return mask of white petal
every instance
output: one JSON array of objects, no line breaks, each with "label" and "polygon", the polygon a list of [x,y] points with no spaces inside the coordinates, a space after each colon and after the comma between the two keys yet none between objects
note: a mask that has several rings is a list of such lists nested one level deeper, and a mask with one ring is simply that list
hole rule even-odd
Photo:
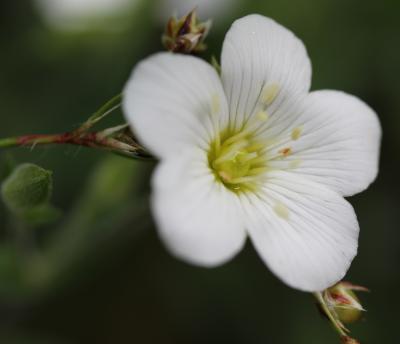
[{"label": "white petal", "polygon": [[240,128],[245,120],[258,112],[261,106],[267,107],[267,110],[271,116],[281,104],[291,98],[306,94],[310,88],[311,76],[311,65],[304,45],[293,33],[271,19],[258,15],[249,15],[234,22],[224,41],[221,60],[222,72],[222,78],[230,109],[230,114],[237,128]]},{"label": "white petal", "polygon": [[332,285],[343,278],[352,260],[356,254],[359,228],[353,208],[346,200],[336,193],[323,186],[284,172],[271,172],[266,185],[258,195],[242,195],[242,201],[246,211],[247,225],[250,237],[256,249],[268,267],[283,281],[288,285],[294,288],[309,292],[320,291]]},{"label": "white petal", "polygon": [[125,88],[123,106],[125,116],[138,138],[151,152],[159,157],[179,154],[180,149],[184,149],[188,145],[206,148],[219,129],[220,123],[227,120],[227,104],[219,77],[214,69],[207,63],[195,57],[168,53],[158,53],[141,62],[134,70]]},{"label": "white petal", "polygon": [[153,210],[160,235],[167,247],[172,254],[192,264],[209,267],[219,265],[229,260],[240,251],[244,244],[246,236],[240,210],[239,200],[235,194],[228,190],[220,183],[215,181],[215,177],[209,169],[205,152],[193,149],[190,153],[166,160],[158,166],[153,182]]},{"label": "white petal", "polygon": [[[274,151],[279,151],[285,145],[292,148],[293,153],[287,160],[296,162],[293,172],[299,173],[312,180],[325,185],[345,196],[349,196],[366,189],[376,177],[378,170],[381,131],[379,121],[374,111],[358,98],[341,92],[324,90],[313,92],[306,98],[304,103],[291,113],[292,120],[286,119],[278,126],[285,127],[281,136],[289,138],[296,128],[301,132],[298,139],[294,141],[283,140],[282,144],[276,147]],[[278,161],[270,167],[282,166],[283,161]],[[274,135],[271,130],[265,135]]]}]

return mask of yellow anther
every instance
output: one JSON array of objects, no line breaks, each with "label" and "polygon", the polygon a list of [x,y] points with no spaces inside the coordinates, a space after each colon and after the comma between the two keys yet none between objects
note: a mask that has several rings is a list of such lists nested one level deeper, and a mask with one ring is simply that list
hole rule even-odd
[{"label": "yellow anther", "polygon": [[261,121],[266,122],[269,118],[269,116],[267,112],[265,111],[259,111],[256,115],[257,119],[259,119]]},{"label": "yellow anther", "polygon": [[279,88],[278,84],[274,83],[270,83],[270,84],[264,86],[262,93],[262,97],[261,99],[263,103],[267,106],[268,106],[274,101],[277,96],[279,92]]},{"label": "yellow anther", "polygon": [[291,136],[292,140],[298,140],[300,137],[302,133],[302,127],[297,127],[292,131]]},{"label": "yellow anther", "polygon": [[283,203],[279,202],[274,206],[274,210],[277,215],[283,219],[288,220],[289,216],[289,210]]}]

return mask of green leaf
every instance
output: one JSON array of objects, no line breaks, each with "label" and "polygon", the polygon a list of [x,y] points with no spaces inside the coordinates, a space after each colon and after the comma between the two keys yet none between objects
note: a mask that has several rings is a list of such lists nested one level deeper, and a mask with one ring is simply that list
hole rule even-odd
[{"label": "green leaf", "polygon": [[7,179],[2,183],[1,190],[2,198],[9,210],[17,214],[21,214],[48,203],[52,193],[52,172],[33,164],[26,163],[21,165],[15,169]]}]

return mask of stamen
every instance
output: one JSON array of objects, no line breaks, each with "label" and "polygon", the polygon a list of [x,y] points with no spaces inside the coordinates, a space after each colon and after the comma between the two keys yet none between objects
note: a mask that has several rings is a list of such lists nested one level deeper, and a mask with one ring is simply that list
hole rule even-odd
[{"label": "stamen", "polygon": [[289,216],[289,210],[283,203],[279,202],[274,206],[274,210],[277,215],[283,219],[288,220]]},{"label": "stamen", "polygon": [[262,95],[261,101],[262,101],[264,105],[269,106],[275,99],[279,92],[279,85],[275,83],[271,83],[267,85],[263,88]]},{"label": "stamen", "polygon": [[252,164],[253,166],[258,164],[262,164],[266,162],[266,157],[263,155],[259,156],[257,156],[257,157],[250,160],[248,162]]},{"label": "stamen", "polygon": [[269,114],[265,111],[259,111],[256,115],[257,118],[261,121],[266,122],[269,118]]},{"label": "stamen", "polygon": [[284,148],[278,151],[278,153],[279,153],[284,156],[285,156],[285,157],[290,155],[291,153],[292,155],[292,149],[289,147],[285,147],[287,148]]},{"label": "stamen", "polygon": [[249,171],[248,174],[250,176],[258,175],[263,174],[269,170],[269,168],[267,167],[256,167],[258,168],[254,168]]},{"label": "stamen", "polygon": [[216,136],[215,143],[214,142],[215,148],[215,152],[218,153],[219,153],[221,145],[221,140],[219,132],[218,132]]},{"label": "stamen", "polygon": [[[228,161],[234,158],[242,148],[244,148],[248,145],[248,141],[246,140],[242,140],[227,147],[226,146],[227,149],[224,153],[222,148],[222,154],[214,162],[214,164],[218,164],[222,162]],[[225,148],[225,142],[221,147]]]},{"label": "stamen", "polygon": [[255,192],[259,187],[260,182],[265,180],[266,174],[269,169],[267,165],[268,159],[264,152],[269,141],[265,140],[259,140],[255,141],[251,130],[247,127],[243,127],[241,131],[231,132],[228,128],[220,132],[216,143],[212,142],[208,156],[209,166],[213,172],[217,181],[222,183],[233,192]]},{"label": "stamen", "polygon": [[221,143],[220,131],[219,126],[219,115],[218,117],[220,110],[220,100],[218,94],[213,94],[211,100],[211,121],[214,128],[215,137],[214,144],[215,152],[219,152]]},{"label": "stamen", "polygon": [[225,141],[224,140],[224,145],[229,145],[234,142],[245,137],[249,134],[247,130],[244,130],[235,135],[230,137],[230,138]]},{"label": "stamen", "polygon": [[225,181],[229,183],[232,178],[227,172],[223,171],[218,171],[218,175]]},{"label": "stamen", "polygon": [[256,151],[251,153],[245,154],[241,156],[238,157],[238,160],[240,163],[253,162],[253,160],[259,157]]},{"label": "stamen", "polygon": [[297,127],[292,131],[291,136],[292,140],[298,140],[300,137],[302,133],[302,127]]},{"label": "stamen", "polygon": [[253,175],[255,176],[246,176],[242,177],[234,178],[228,181],[226,181],[230,184],[242,184],[255,182],[263,180],[266,177],[258,175]]},{"label": "stamen", "polygon": [[266,149],[272,142],[271,140],[257,140],[259,141],[254,141],[252,144],[245,148],[249,152],[258,151]]}]

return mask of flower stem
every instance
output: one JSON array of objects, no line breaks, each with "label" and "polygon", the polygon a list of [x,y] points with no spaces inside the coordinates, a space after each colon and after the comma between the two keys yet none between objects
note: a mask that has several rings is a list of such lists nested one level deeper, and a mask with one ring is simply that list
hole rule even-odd
[{"label": "flower stem", "polygon": [[328,306],[326,302],[322,293],[320,292],[318,292],[313,294],[316,298],[321,308],[324,313],[328,318],[332,324],[334,328],[338,333],[342,341],[342,343],[347,344],[361,344],[357,340],[349,336],[346,332],[346,330],[343,325],[332,312],[330,308]]},{"label": "flower stem", "polygon": [[26,135],[24,136],[7,138],[3,139],[0,139],[0,148],[8,148],[27,145],[32,144],[32,145],[43,144],[56,143],[56,141],[61,141],[60,136],[62,135]]},{"label": "flower stem", "polygon": [[316,292],[318,293],[314,293],[314,295],[318,301],[319,304],[326,315],[331,322],[336,331],[338,332],[341,337],[347,336],[346,332],[345,332],[336,319],[327,305],[323,297],[321,292]]},{"label": "flower stem", "polygon": [[102,132],[78,132],[69,132],[58,134],[23,135],[23,136],[0,139],[0,148],[10,148],[15,147],[30,146],[33,148],[38,145],[59,144],[68,144],[88,147],[107,150],[133,158],[150,158],[150,156],[139,144],[130,142],[126,143],[115,138],[111,137],[106,137]]}]

